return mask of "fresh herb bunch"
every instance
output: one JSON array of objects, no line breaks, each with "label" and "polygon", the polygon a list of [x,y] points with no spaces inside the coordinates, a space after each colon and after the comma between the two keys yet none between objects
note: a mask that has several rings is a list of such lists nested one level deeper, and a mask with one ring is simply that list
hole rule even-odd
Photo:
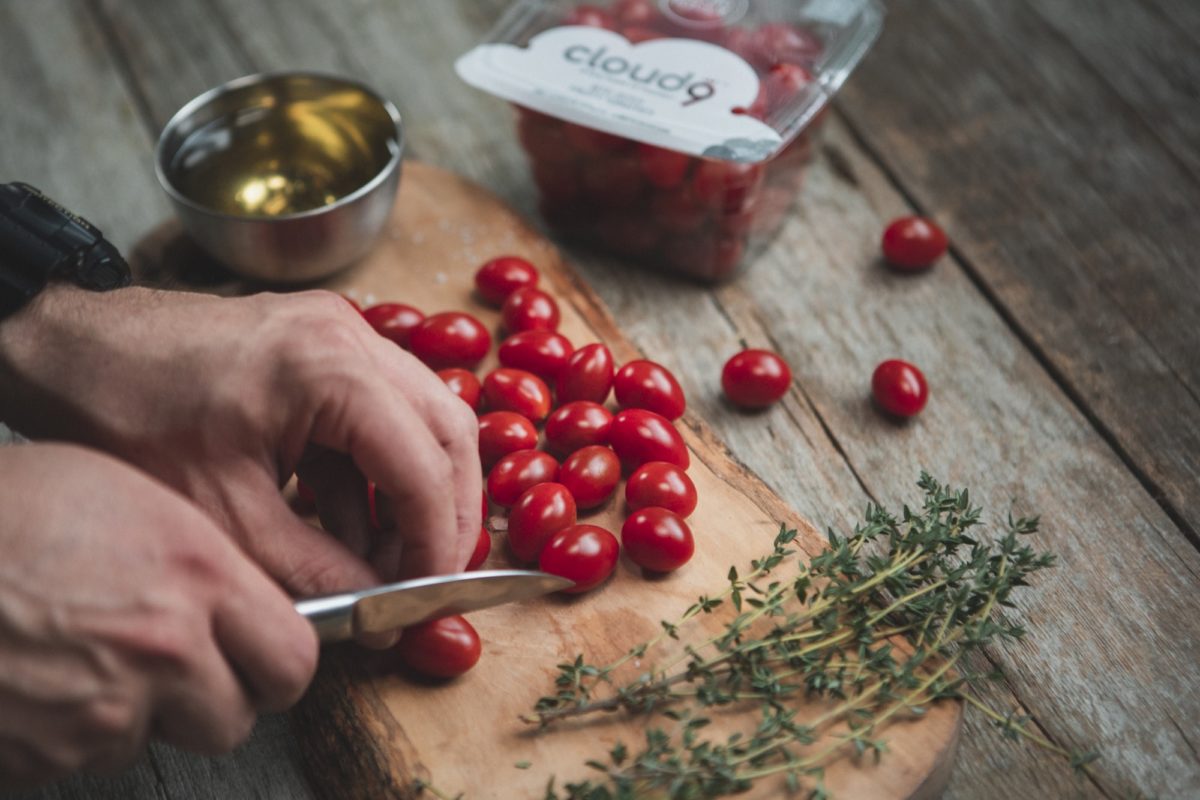
[{"label": "fresh herb bunch", "polygon": [[[964,657],[997,641],[1020,639],[1025,630],[996,613],[1033,573],[1053,565],[1054,556],[1036,551],[1021,540],[1037,530],[1038,518],[1008,519],[1005,533],[991,543],[970,535],[982,517],[965,490],[948,489],[924,472],[917,483],[926,495],[919,512],[906,506],[898,517],[873,504],[849,536],[828,532],[829,548],[783,579],[779,567],[794,563],[796,530],[780,529],[772,552],[753,562],[748,576],[730,568],[727,587],[717,595],[700,597],[676,622],[662,622],[662,633],[605,667],[588,664],[582,656],[559,667],[555,694],[539,699],[527,721],[545,727],[567,718],[613,711],[660,715],[674,722],[649,729],[640,753],[620,743],[601,761],[586,762],[601,778],[547,789],[546,800],[621,800],[649,796],[686,800],[718,797],[745,791],[761,778],[782,777],[789,789],[817,799],[829,796],[822,783],[824,766],[845,755],[881,757],[887,747],[880,734],[890,719],[921,714],[934,701],[955,697],[986,713],[1011,738],[1024,737],[1055,751],[1082,771],[1097,755],[1069,753],[1030,730],[1024,719],[992,710],[969,691],[973,685],[998,675],[965,670]],[[708,710],[717,707],[758,709],[757,725],[726,737],[704,738]],[[718,634],[693,643],[680,634],[687,621],[731,607],[735,615]],[[624,667],[670,646],[670,640],[680,640],[661,664],[625,682],[618,678]],[[799,717],[799,702],[822,702],[818,716]]]}]

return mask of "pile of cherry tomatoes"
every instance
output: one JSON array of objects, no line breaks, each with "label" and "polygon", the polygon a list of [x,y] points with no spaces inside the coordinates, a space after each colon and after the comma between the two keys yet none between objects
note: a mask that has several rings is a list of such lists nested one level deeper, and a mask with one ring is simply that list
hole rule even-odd
[{"label": "pile of cherry tomatoes", "polygon": [[[518,133],[540,193],[542,216],[561,234],[706,281],[726,280],[778,231],[800,187],[824,114],[820,112],[791,143],[767,162],[752,164],[693,156],[645,144],[567,122],[518,106]],[[779,21],[751,27],[721,25],[716,18],[711,26],[682,25],[661,12],[653,0],[617,0],[608,7],[581,5],[570,11],[557,25],[583,25],[613,30],[634,43],[669,37],[697,38],[718,44],[743,57],[760,76],[760,92],[750,106],[734,110],[767,121],[794,105],[813,80],[810,70],[825,48],[813,30]],[[705,13],[697,6],[684,9],[691,13]]]},{"label": "pile of cherry tomatoes", "polygon": [[[686,520],[698,505],[696,487],[688,476],[689,452],[674,424],[686,411],[685,393],[669,369],[642,358],[617,367],[609,349],[600,342],[577,347],[557,330],[561,318],[556,300],[538,287],[539,273],[527,260],[505,255],[483,264],[475,274],[475,291],[485,303],[500,308],[506,337],[497,348],[500,365],[480,380],[473,371],[493,347],[488,329],[468,312],[450,311],[429,315],[402,303],[381,303],[361,312],[374,329],[436,370],[449,389],[479,414],[479,451],[487,482],[481,505],[485,521],[467,569],[479,568],[490,554],[493,540],[486,523],[492,506],[507,510],[507,548],[513,560],[574,581],[568,593],[583,593],[601,586],[614,573],[622,548],[631,561],[651,573],[673,572],[691,560],[696,545]],[[430,677],[450,678],[469,670],[479,659],[482,644],[474,628],[462,616],[450,616],[407,629],[398,650],[409,667]],[[768,350],[743,350],[725,364],[720,380],[727,399],[740,408],[759,409],[777,402],[790,388],[792,374],[786,361]],[[899,271],[917,271],[928,267],[948,248],[944,232],[928,219],[907,216],[888,225],[881,242],[886,261]],[[872,393],[879,409],[902,418],[919,414],[929,396],[925,377],[914,365],[893,358],[878,365],[871,379]],[[607,528],[579,522],[578,513],[603,506],[614,496],[624,475],[627,514],[619,540]],[[300,484],[301,497],[312,503],[311,490]],[[368,498],[376,520],[372,485]],[[613,395],[615,411],[605,405]]]}]

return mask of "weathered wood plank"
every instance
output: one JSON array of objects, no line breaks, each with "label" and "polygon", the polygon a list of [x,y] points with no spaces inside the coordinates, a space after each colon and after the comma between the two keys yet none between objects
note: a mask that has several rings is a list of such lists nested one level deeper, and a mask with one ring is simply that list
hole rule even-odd
[{"label": "weathered wood plank", "polygon": [[[1121,90],[1113,89],[1114,74],[1145,55],[1115,55],[1116,43],[1074,36],[1087,57],[1023,3],[896,3],[884,37],[840,102],[857,132],[921,208],[945,222],[970,271],[1044,358],[1063,384],[1194,540],[1200,527],[1200,315],[1200,274],[1193,255],[1200,182],[1146,120],[1158,101],[1180,100],[1185,109],[1155,111],[1178,122],[1164,134],[1182,138],[1196,122],[1195,85],[1180,85],[1168,96],[1147,94],[1136,113],[1126,101],[1134,83],[1154,82],[1154,65],[1120,79]],[[1076,4],[1077,30],[1106,26],[1110,39],[1126,32],[1120,20],[1135,13],[1124,4]],[[1176,73],[1195,74],[1195,47],[1177,54]],[[1139,36],[1151,22],[1139,17]]]}]

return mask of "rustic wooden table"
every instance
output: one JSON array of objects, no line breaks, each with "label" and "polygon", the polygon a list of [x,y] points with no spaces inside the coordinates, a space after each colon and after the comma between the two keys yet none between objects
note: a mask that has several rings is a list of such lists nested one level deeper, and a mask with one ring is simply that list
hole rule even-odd
[{"label": "rustic wooden table", "polygon": [[[796,508],[820,524],[849,522],[871,499],[890,504],[911,497],[920,467],[971,487],[990,508],[1042,512],[1045,544],[1060,554],[1061,567],[1020,596],[1014,614],[1026,619],[1031,633],[1021,644],[988,655],[1008,675],[989,699],[1033,718],[1041,734],[1067,747],[1098,747],[1104,755],[1091,780],[1079,780],[1042,752],[1006,742],[971,714],[948,795],[959,798],[1120,797],[1132,786],[1164,798],[1200,797],[1200,297],[1195,243],[1200,232],[1200,5],[1188,0],[1095,3],[1084,0],[896,0],[880,43],[843,93],[798,213],[745,279],[715,290],[683,285],[580,252],[570,255],[635,342],[676,369],[696,406],[744,461]],[[307,67],[359,76],[398,101],[407,123],[409,154],[474,178],[532,216],[535,199],[503,105],[460,83],[450,66],[491,25],[506,0],[204,0],[0,0],[0,180],[27,179],[89,216],[127,247],[170,214],[150,165],[154,137],[175,108],[204,89],[245,72]],[[69,780],[28,798],[308,797],[300,751],[285,717],[264,719],[250,742],[231,756],[206,760],[158,747],[124,776]],[[739,342],[778,348],[795,365],[796,386],[780,407],[751,421],[728,410],[712,388],[722,361]],[[877,239],[886,219],[915,209],[936,216],[952,234],[953,255],[920,279],[894,276],[877,263]],[[895,426],[872,412],[864,387],[874,363],[896,354],[923,364],[932,385],[931,405],[914,424]]]}]

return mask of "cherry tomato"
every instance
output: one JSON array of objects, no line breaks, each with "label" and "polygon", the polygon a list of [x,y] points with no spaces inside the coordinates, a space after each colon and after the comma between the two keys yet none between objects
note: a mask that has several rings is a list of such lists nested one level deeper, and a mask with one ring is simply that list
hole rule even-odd
[{"label": "cherry tomato", "polygon": [[491,346],[491,337],[486,328],[471,315],[460,312],[442,312],[428,317],[412,330],[409,341],[410,348],[415,355],[432,369],[441,369],[453,367],[470,368],[478,364],[488,352]]},{"label": "cherry tomato", "polygon": [[698,499],[695,486],[684,470],[673,464],[665,462],[650,462],[641,466],[630,475],[625,488],[625,498],[631,510],[638,510],[649,507],[665,508],[683,518],[690,516],[696,508]]},{"label": "cherry tomato", "polygon": [[774,65],[785,62],[804,64],[814,63],[824,51],[824,46],[820,38],[812,31],[794,26],[784,22],[774,22],[761,25],[753,34],[751,46],[754,64],[763,70],[768,70]]},{"label": "cherry tomato", "polygon": [[660,189],[671,189],[683,183],[693,160],[690,155],[646,144],[637,144],[638,161],[642,174],[649,183]]},{"label": "cherry tomato", "polygon": [[626,209],[638,200],[644,188],[643,176],[637,160],[631,157],[621,156],[616,158],[587,160],[584,164],[580,176],[582,192],[590,204],[606,209]]},{"label": "cherry tomato", "polygon": [[564,135],[569,143],[578,151],[584,155],[599,156],[622,151],[632,146],[630,140],[584,126],[571,123],[564,123],[563,128]]},{"label": "cherry tomato", "polygon": [[549,295],[537,288],[528,287],[512,292],[504,302],[502,310],[502,317],[505,328],[511,333],[534,330],[556,331],[560,320],[560,314],[556,301]]},{"label": "cherry tomato", "polygon": [[699,202],[691,192],[679,191],[657,193],[651,201],[651,213],[654,220],[665,231],[680,234],[689,234],[702,226],[709,217],[709,208]]},{"label": "cherry tomato", "polygon": [[878,406],[887,413],[899,417],[911,417],[920,412],[926,404],[929,392],[925,377],[917,367],[903,360],[894,359],[885,361],[878,365],[873,374],[871,383],[873,396]]},{"label": "cherry tomato", "polygon": [[437,374],[452,392],[463,400],[474,410],[478,411],[480,405],[481,387],[479,380],[472,372],[459,368],[451,368],[438,371]]},{"label": "cherry tomato", "polygon": [[416,672],[429,677],[446,679],[456,677],[470,670],[478,661],[482,651],[480,638],[472,625],[461,616],[455,615],[422,623],[405,629],[396,649],[404,663]]},{"label": "cherry tomato", "polygon": [[578,25],[610,29],[615,29],[615,21],[611,12],[607,10],[594,5],[579,5],[570,11],[563,20],[563,25]]},{"label": "cherry tomato", "polygon": [[588,509],[602,505],[614,492],[620,480],[621,474],[621,465],[616,455],[609,447],[592,445],[577,450],[565,459],[559,472],[558,481],[570,491],[576,502],[577,508]]},{"label": "cherry tomato", "polygon": [[543,420],[549,413],[551,406],[551,398],[550,391],[545,382],[532,373],[526,371],[501,367],[488,374],[483,381],[483,393],[489,410],[504,410],[516,412],[535,422]]},{"label": "cherry tomato", "polygon": [[504,366],[528,371],[549,381],[555,380],[572,356],[573,346],[567,338],[555,332],[546,330],[531,330],[513,334],[504,340],[498,350],[499,362]]},{"label": "cherry tomato", "polygon": [[508,522],[508,542],[514,555],[520,562],[532,562],[537,560],[545,544],[552,535],[565,528],[575,524],[577,511],[574,499],[567,488],[558,483],[549,482],[535,485],[524,492],[511,509]]},{"label": "cherry tomato", "polygon": [[369,521],[372,527],[378,530],[382,528],[378,510],[377,498],[378,492],[376,483],[370,480],[367,484],[367,500]]},{"label": "cherry tomato", "polygon": [[[565,166],[573,166],[578,154],[566,139],[562,123],[558,120],[523,107],[517,106],[519,114],[518,123],[518,137],[525,150],[534,158],[535,178],[541,186],[542,179],[552,179],[565,173],[561,168]],[[539,174],[536,168],[540,166],[552,167]],[[568,188],[565,184],[561,188]]]},{"label": "cherry tomato", "polygon": [[685,412],[686,404],[683,390],[669,370],[653,361],[645,360],[636,360],[627,363],[618,370],[614,379],[614,390],[618,404],[623,408],[640,408],[653,411],[669,420],[678,419]]},{"label": "cherry tomato", "polygon": [[303,513],[310,513],[316,509],[316,495],[314,490],[307,484],[303,481],[297,478],[296,484],[297,500],[297,510]]},{"label": "cherry tomato", "polygon": [[570,403],[576,401],[589,401],[595,403],[604,403],[612,386],[614,374],[612,354],[604,344],[595,343],[584,346],[573,352],[558,374],[557,389],[557,398],[560,403]]},{"label": "cherry tomato", "polygon": [[721,380],[725,394],[735,405],[750,409],[764,408],[776,402],[786,394],[792,379],[791,371],[786,362],[776,354],[766,350],[748,349],[735,355],[727,361],[723,368]]},{"label": "cherry tomato", "polygon": [[559,472],[559,464],[550,454],[536,450],[524,450],[511,453],[500,459],[490,471],[487,478],[487,492],[493,502],[503,507],[511,507],[525,491],[537,484],[557,481]]},{"label": "cherry tomato", "polygon": [[692,190],[697,200],[709,207],[725,212],[737,211],[748,207],[757,195],[764,179],[764,171],[761,164],[737,163],[704,158],[698,165],[692,180]]},{"label": "cherry tomato", "polygon": [[466,571],[474,570],[481,566],[489,555],[492,543],[490,534],[485,527],[481,527],[480,535],[476,543],[475,547],[465,568]]},{"label": "cherry tomato", "polygon": [[545,431],[548,448],[565,456],[587,446],[606,444],[613,419],[612,413],[599,404],[588,401],[575,401],[562,406],[552,413],[546,422]]},{"label": "cherry tomato", "polygon": [[361,314],[363,313],[363,309],[361,305],[354,299],[346,295],[342,294],[341,296],[353,309]]},{"label": "cherry tomato", "polygon": [[485,263],[477,271],[474,278],[477,291],[486,302],[494,306],[500,306],[508,295],[520,288],[537,286],[538,272],[530,262],[517,256],[501,256]]},{"label": "cherry tomato", "polygon": [[652,27],[661,22],[662,18],[652,0],[618,0],[612,4],[611,10],[620,24],[627,26],[645,26]]},{"label": "cherry tomato", "polygon": [[620,32],[623,37],[633,44],[660,39],[667,38],[666,35],[656,30],[649,28],[633,26],[630,26],[621,28]]},{"label": "cherry tomato", "polygon": [[882,239],[882,248],[885,258],[893,267],[906,271],[913,271],[925,269],[946,252],[948,245],[947,236],[937,224],[928,218],[910,216],[897,219],[890,223],[884,232]]},{"label": "cherry tomato", "polygon": [[425,315],[419,310],[408,305],[396,303],[385,303],[372,306],[362,311],[363,318],[381,335],[402,347],[408,348],[412,331],[425,320]]},{"label": "cherry tomato", "polygon": [[769,110],[776,110],[794,98],[812,81],[812,74],[802,66],[792,63],[780,63],[771,67],[764,79]]},{"label": "cherry tomato", "polygon": [[622,528],[621,537],[625,550],[634,562],[645,569],[655,572],[670,572],[686,564],[694,554],[694,541],[690,529],[682,518],[665,508],[649,507],[636,511],[628,517]]},{"label": "cherry tomato", "polygon": [[600,585],[612,574],[618,561],[620,546],[613,534],[603,528],[594,525],[578,524],[560,530],[549,539],[539,556],[539,570],[575,581],[575,586],[561,591],[568,594],[583,593]]},{"label": "cherry tomato", "polygon": [[613,419],[609,432],[609,442],[626,470],[630,471],[650,461],[665,461],[686,469],[690,462],[689,453],[680,435],[669,420],[655,413],[641,409],[626,409],[618,413]]},{"label": "cherry tomato", "polygon": [[481,462],[484,470],[489,470],[501,458],[509,453],[537,448],[538,434],[532,422],[522,415],[509,411],[494,411],[481,416],[479,420],[479,443]]}]

